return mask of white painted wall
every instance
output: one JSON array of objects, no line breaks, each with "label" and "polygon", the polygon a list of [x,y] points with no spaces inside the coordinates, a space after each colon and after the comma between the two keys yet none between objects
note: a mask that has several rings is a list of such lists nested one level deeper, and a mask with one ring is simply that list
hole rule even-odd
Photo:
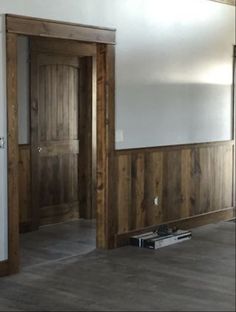
[{"label": "white painted wall", "polygon": [[231,117],[232,49],[234,42],[234,23],[235,13],[233,7],[205,0],[66,0],[43,1],[39,0],[0,0],[0,13],[12,13],[59,20],[117,28],[116,92],[116,119],[117,139],[122,140],[116,144],[117,149],[124,148],[141,147],[222,140],[227,140],[231,138]]}]

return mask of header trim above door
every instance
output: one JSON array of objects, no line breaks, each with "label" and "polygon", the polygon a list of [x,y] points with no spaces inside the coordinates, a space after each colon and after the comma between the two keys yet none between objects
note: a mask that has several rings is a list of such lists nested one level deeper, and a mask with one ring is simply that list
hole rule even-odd
[{"label": "header trim above door", "polygon": [[32,36],[48,37],[53,38],[68,39],[89,42],[109,44],[116,44],[115,37],[116,30],[113,28],[105,28],[79,24],[42,19],[16,15],[6,14],[6,29],[8,33],[20,34]]}]

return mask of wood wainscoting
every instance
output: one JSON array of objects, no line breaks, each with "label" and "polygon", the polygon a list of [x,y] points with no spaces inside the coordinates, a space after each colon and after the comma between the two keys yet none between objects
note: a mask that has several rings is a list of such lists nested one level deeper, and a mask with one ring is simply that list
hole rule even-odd
[{"label": "wood wainscoting", "polygon": [[[113,200],[117,216],[116,233],[116,246],[122,245],[119,239],[125,238],[135,232],[143,231],[144,228],[149,229],[153,226],[172,222],[177,223],[184,220],[184,228],[193,227],[195,222],[198,226],[207,222],[206,215],[209,223],[214,221],[214,217],[212,213],[217,212],[216,221],[232,218],[234,215],[232,209],[226,213],[218,213],[234,206],[233,199],[234,141],[223,142],[200,144],[132,150],[126,150],[116,151],[115,166],[115,173],[117,178],[116,189]],[[154,198],[158,196],[159,206],[154,205]]]},{"label": "wood wainscoting", "polygon": [[[127,235],[149,229],[157,225],[167,223],[178,224],[186,228],[211,222],[228,219],[234,216],[232,208],[234,206],[233,199],[233,170],[234,142],[225,142],[154,148],[116,151],[115,156],[114,174],[113,189],[113,221],[110,225],[114,234],[117,238],[116,245],[122,245],[121,241],[126,239]],[[20,232],[26,232],[32,230],[31,209],[30,150],[30,145],[19,145],[19,166]],[[159,206],[154,206],[154,199],[157,195],[159,199]]]}]

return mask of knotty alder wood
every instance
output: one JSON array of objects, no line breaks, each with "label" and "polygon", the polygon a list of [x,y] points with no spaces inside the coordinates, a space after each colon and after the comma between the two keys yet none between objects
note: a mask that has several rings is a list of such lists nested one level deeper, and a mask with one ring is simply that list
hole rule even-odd
[{"label": "knotty alder wood", "polygon": [[16,75],[17,57],[17,36],[14,34],[7,34],[7,108],[7,116],[8,124],[7,122],[8,140],[8,212],[8,227],[9,231],[8,238],[8,264],[9,268],[8,270],[9,274],[13,274],[19,271],[19,266],[19,201],[18,178],[18,130],[17,97],[17,79]]},{"label": "knotty alder wood", "polygon": [[[157,148],[151,152],[143,150],[131,152],[116,153],[116,162],[117,168],[113,175],[117,178],[117,204],[115,208],[118,214],[118,233],[122,233],[137,229],[172,221],[191,217],[226,208],[233,207],[233,202],[232,198],[233,190],[233,144],[230,142],[217,145],[200,145],[187,149],[160,150]],[[155,207],[154,202],[154,196],[159,196],[159,205]]]},{"label": "knotty alder wood", "polygon": [[114,29],[105,28],[101,28],[77,24],[62,22],[22,16],[12,15],[7,15],[6,18],[7,27],[7,31],[11,33],[22,34],[31,36],[35,36],[75,40],[96,43],[115,44],[115,34]]}]

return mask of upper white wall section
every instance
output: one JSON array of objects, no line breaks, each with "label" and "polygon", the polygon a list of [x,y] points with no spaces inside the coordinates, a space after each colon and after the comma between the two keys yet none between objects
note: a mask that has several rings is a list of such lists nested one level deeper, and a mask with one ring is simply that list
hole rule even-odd
[{"label": "upper white wall section", "polygon": [[234,8],[229,6],[205,0],[111,0],[70,0],[66,2],[59,0],[48,2],[45,10],[45,2],[39,0],[1,1],[1,11],[6,12],[103,26],[117,27],[117,46],[116,79],[117,93],[116,118],[117,140],[124,138],[124,142],[117,142],[117,148],[127,148],[226,140],[231,138],[231,93],[230,86],[232,82],[232,46],[234,42]]},{"label": "upper white wall section", "polygon": [[[117,98],[116,107],[117,148],[128,148],[227,140],[231,138],[232,129],[231,116],[232,48],[234,41],[234,7],[205,0],[103,0],[54,0],[45,6],[45,2],[40,0],[18,0],[12,1],[0,0],[0,13],[11,13],[103,26],[117,27],[116,94]],[[25,128],[25,122],[20,133],[26,136]],[[23,143],[27,139],[21,138]]]}]

